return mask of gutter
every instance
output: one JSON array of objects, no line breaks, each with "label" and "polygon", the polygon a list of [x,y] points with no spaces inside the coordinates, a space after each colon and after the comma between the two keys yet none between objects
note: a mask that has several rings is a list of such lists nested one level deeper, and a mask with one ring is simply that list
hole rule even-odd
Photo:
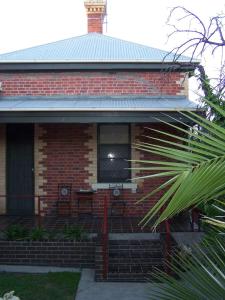
[{"label": "gutter", "polygon": [[159,71],[163,70],[172,71],[194,71],[199,62],[192,62],[194,63],[186,62],[145,62],[141,61],[123,62],[118,61],[116,62],[101,62],[103,61],[95,62],[79,62],[69,61],[53,62],[47,61],[39,62],[30,61],[24,62],[20,61],[10,62],[4,61],[0,61],[0,72],[5,71],[46,71],[77,70],[138,70],[152,70]]},{"label": "gutter", "polygon": [[163,112],[170,112],[191,111],[196,111],[200,109],[196,107],[190,108],[144,108],[146,109],[141,108],[137,108],[133,107],[116,109],[114,108],[101,108],[91,107],[86,109],[82,108],[75,108],[77,109],[69,108],[19,108],[15,108],[11,107],[13,108],[5,108],[1,109],[0,107],[0,112],[14,112],[12,111],[19,112],[47,112],[52,111],[69,112],[67,111],[76,112],[90,112],[94,111],[105,112]]}]

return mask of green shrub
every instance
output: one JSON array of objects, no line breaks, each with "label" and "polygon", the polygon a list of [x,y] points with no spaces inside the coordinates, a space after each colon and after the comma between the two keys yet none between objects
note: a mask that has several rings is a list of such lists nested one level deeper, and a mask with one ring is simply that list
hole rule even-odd
[{"label": "green shrub", "polygon": [[10,225],[4,232],[5,238],[8,240],[23,240],[28,238],[29,234],[29,233],[28,229],[18,224],[14,224],[16,225]]},{"label": "green shrub", "polygon": [[56,230],[51,230],[47,232],[48,238],[48,240],[54,240],[58,239],[58,237],[60,234],[60,232]]},{"label": "green shrub", "polygon": [[37,227],[30,230],[18,224],[14,224],[16,225],[12,225],[8,226],[6,230],[1,233],[0,231],[0,239],[7,240],[17,241],[22,240],[38,241],[47,240],[65,240],[63,239],[80,241],[86,239],[87,239],[87,234],[86,232],[81,226],[77,225],[66,225],[63,230],[64,231],[54,230],[56,231],[51,230],[47,231],[47,230],[41,227]]},{"label": "green shrub", "polygon": [[79,241],[84,239],[87,238],[87,234],[82,227],[75,225],[66,225],[63,230],[64,238],[71,240],[74,240]]},{"label": "green shrub", "polygon": [[33,229],[30,232],[29,236],[29,240],[33,241],[37,241],[44,240],[48,239],[49,236],[47,231],[44,228],[38,227]]}]

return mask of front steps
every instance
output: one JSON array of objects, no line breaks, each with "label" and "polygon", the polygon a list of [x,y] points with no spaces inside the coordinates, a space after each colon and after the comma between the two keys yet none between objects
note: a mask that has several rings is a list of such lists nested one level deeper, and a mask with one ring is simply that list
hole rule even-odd
[{"label": "front steps", "polygon": [[109,246],[108,253],[109,251],[109,264],[108,281],[144,282],[151,279],[151,273],[157,268],[163,271],[163,246],[161,242],[159,234],[150,234],[116,234],[110,235]]}]

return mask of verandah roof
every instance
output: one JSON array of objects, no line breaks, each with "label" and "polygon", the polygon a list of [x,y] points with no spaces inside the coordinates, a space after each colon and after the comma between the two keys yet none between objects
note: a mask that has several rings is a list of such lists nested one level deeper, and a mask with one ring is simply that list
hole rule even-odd
[{"label": "verandah roof", "polygon": [[0,111],[6,111],[10,112],[15,111],[83,111],[153,111],[159,111],[196,110],[196,104],[185,97],[179,96],[135,96],[137,97],[129,96],[58,96],[14,96],[12,97],[0,97]]},{"label": "verandah roof", "polygon": [[[185,118],[177,111],[193,111],[197,110],[197,104],[182,96],[139,96],[135,97],[129,96],[103,96],[99,97],[91,96],[39,96],[17,96],[15,97],[0,97],[0,123],[12,123],[16,122],[21,123],[39,122],[46,123],[122,123],[138,123],[157,122],[156,118],[160,118],[169,121],[174,121],[169,116],[185,121]],[[166,113],[163,116],[162,112]]]}]

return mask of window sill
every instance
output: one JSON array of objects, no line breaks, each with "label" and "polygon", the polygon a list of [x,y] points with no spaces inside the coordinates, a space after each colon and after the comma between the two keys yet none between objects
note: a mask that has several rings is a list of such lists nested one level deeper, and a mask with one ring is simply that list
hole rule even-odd
[{"label": "window sill", "polygon": [[[92,188],[93,190],[104,189],[109,189],[109,184],[111,183],[95,183],[97,184],[92,184]],[[137,184],[133,183],[121,183],[123,184],[123,188],[126,189],[131,189],[132,191],[132,193],[136,193],[137,188]],[[114,184],[113,182],[112,184]]]}]

